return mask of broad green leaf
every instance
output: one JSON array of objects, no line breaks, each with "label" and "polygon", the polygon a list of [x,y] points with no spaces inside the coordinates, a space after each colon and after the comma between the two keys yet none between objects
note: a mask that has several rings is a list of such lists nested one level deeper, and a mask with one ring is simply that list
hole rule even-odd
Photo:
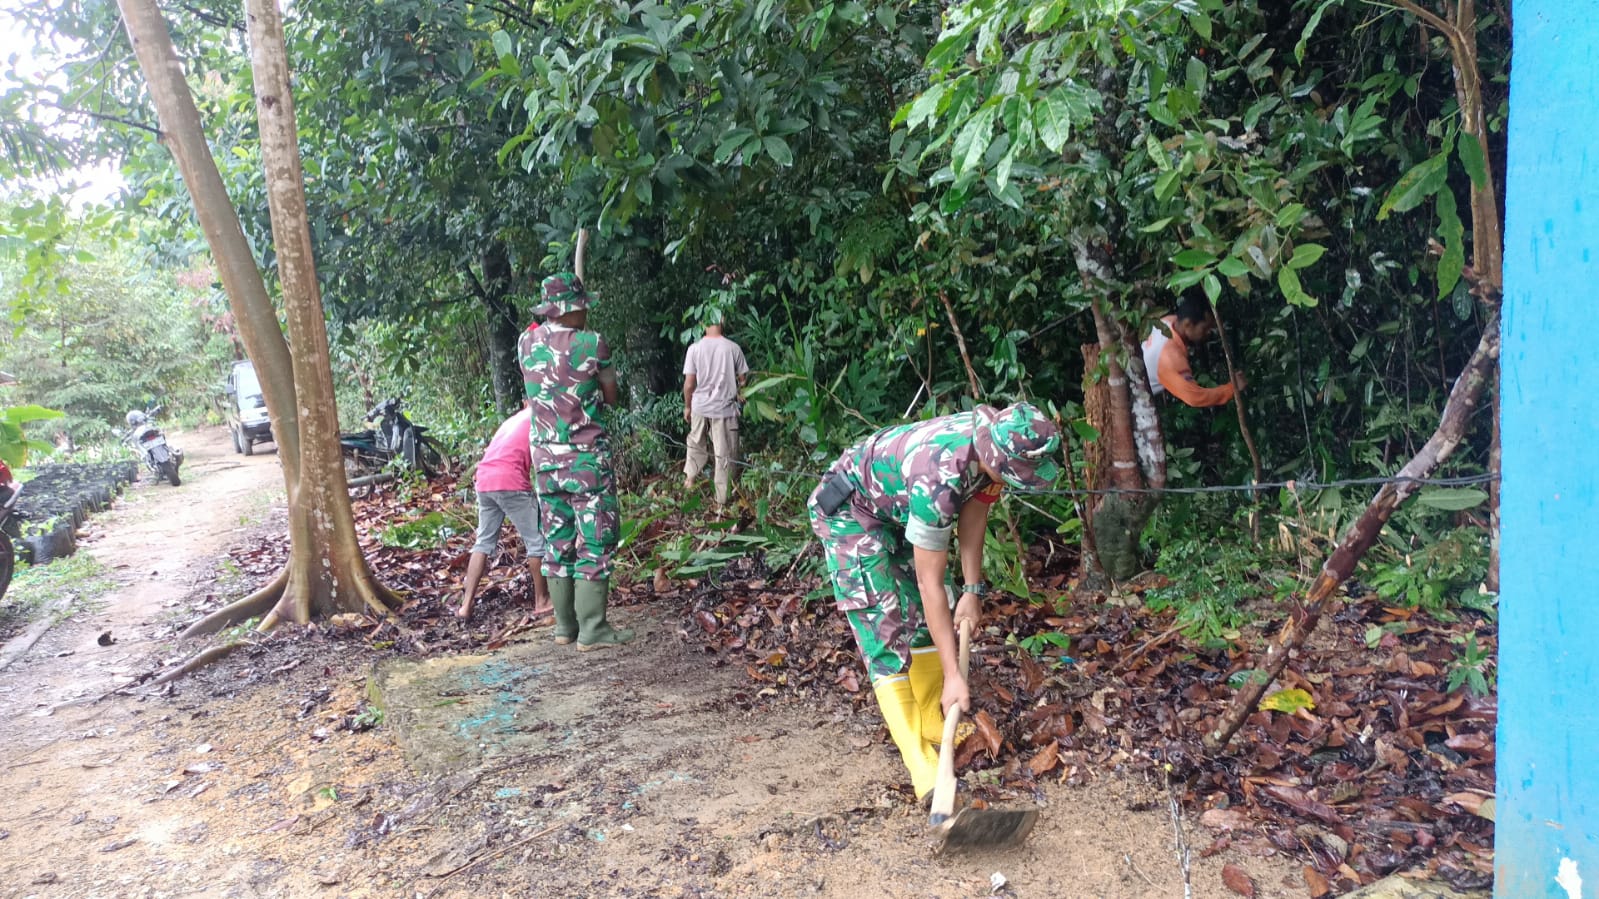
[{"label": "broad green leaf", "polygon": [[1157,178],[1154,187],[1156,200],[1160,202],[1164,202],[1170,199],[1176,192],[1181,174],[1179,170],[1174,169],[1163,174]]},{"label": "broad green leaf", "polygon": [[0,409],[0,421],[18,425],[30,422],[57,419],[65,417],[65,413],[61,411],[34,404],[27,404]]},{"label": "broad green leaf", "polygon": [[718,146],[714,156],[714,161],[719,164],[729,160],[752,135],[752,131],[747,128],[740,127],[732,129],[724,135]]},{"label": "broad green leaf", "polygon": [[1445,184],[1447,153],[1441,153],[1411,168],[1396,183],[1380,207],[1377,217],[1379,221],[1385,220],[1391,212],[1407,212],[1435,193]]},{"label": "broad green leaf", "polygon": [[1430,508],[1447,511],[1461,511],[1476,507],[1487,501],[1489,497],[1485,491],[1474,488],[1425,488],[1417,495],[1416,502]]},{"label": "broad green leaf", "polygon": [[1302,709],[1310,710],[1315,708],[1315,703],[1311,694],[1301,688],[1292,688],[1274,692],[1263,698],[1258,705],[1260,709],[1291,714]]},{"label": "broad green leaf", "polygon": [[1210,270],[1205,268],[1190,270],[1186,270],[1175,273],[1168,281],[1169,286],[1175,291],[1181,291],[1200,283],[1206,277],[1210,274]]},{"label": "broad green leaf", "polygon": [[945,85],[941,83],[932,86],[907,107],[904,119],[907,130],[913,131],[925,121],[931,125],[939,103],[945,91]]},{"label": "broad green leaf", "polygon": [[1295,46],[1294,51],[1296,62],[1303,63],[1305,51],[1310,38],[1320,23],[1327,8],[1340,0],[1323,0],[1307,21]]},{"label": "broad green leaf", "polygon": [[1208,15],[1201,11],[1197,11],[1189,14],[1188,20],[1197,35],[1208,42],[1212,37],[1212,23]]},{"label": "broad green leaf", "polygon": [[1162,171],[1170,171],[1173,167],[1169,155],[1158,139],[1152,133],[1146,134],[1145,149],[1152,162]]},{"label": "broad green leaf", "polygon": [[1221,260],[1217,266],[1217,271],[1222,275],[1229,278],[1243,277],[1249,273],[1248,266],[1236,257],[1228,257]]},{"label": "broad green leaf", "polygon": [[1312,265],[1322,257],[1326,251],[1324,247],[1318,244],[1310,243],[1296,245],[1292,255],[1286,264],[1289,269],[1302,269]]},{"label": "broad green leaf", "polygon": [[1193,268],[1212,265],[1216,263],[1216,257],[1212,254],[1202,250],[1190,248],[1180,252],[1170,258],[1173,264],[1183,268]]},{"label": "broad green leaf", "polygon": [[1297,274],[1292,268],[1284,266],[1278,270],[1278,284],[1285,298],[1293,305],[1307,307],[1315,307],[1318,301],[1304,290]]},{"label": "broad green leaf", "polygon": [[1196,57],[1189,57],[1185,67],[1185,84],[1189,91],[1198,96],[1202,96],[1205,92],[1208,81],[1208,71],[1204,63]]},{"label": "broad green leaf", "polygon": [[1458,215],[1456,199],[1452,191],[1446,187],[1437,193],[1436,204],[1439,220],[1439,232],[1442,237],[1444,251],[1439,260],[1437,272],[1438,286],[1438,298],[1442,299],[1452,293],[1464,270],[1463,225]]},{"label": "broad green leaf", "polygon": [[992,139],[994,121],[997,111],[995,107],[989,106],[980,110],[968,121],[955,138],[952,148],[952,166],[955,172],[959,174],[979,167]]},{"label": "broad green leaf", "polygon": [[513,46],[511,37],[505,30],[497,30],[491,34],[491,41],[497,57],[503,57],[510,56],[513,51]]},{"label": "broad green leaf", "polygon": [[1202,282],[1203,290],[1209,301],[1214,304],[1219,300],[1222,290],[1220,281],[1215,274],[1206,274]]},{"label": "broad green leaf", "polygon": [[1158,220],[1145,226],[1139,230],[1143,233],[1155,233],[1164,230],[1174,219],[1174,217],[1167,217]]},{"label": "broad green leaf", "polygon": [[1034,121],[1039,137],[1050,152],[1059,153],[1070,136],[1071,124],[1070,104],[1063,88],[1057,87],[1042,98],[1034,108]]},{"label": "broad green leaf", "polygon": [[1036,4],[1029,11],[1026,23],[1026,29],[1028,33],[1038,33],[1049,30],[1060,18],[1065,8],[1065,0],[1054,0],[1054,2]]},{"label": "broad green leaf", "polygon": [[778,164],[786,167],[793,163],[792,151],[785,140],[779,136],[768,135],[761,140],[767,154]]},{"label": "broad green leaf", "polygon": [[1278,228],[1291,228],[1304,218],[1307,211],[1305,205],[1298,203],[1291,203],[1282,207],[1275,216],[1274,221]]},{"label": "broad green leaf", "polygon": [[1474,186],[1481,190],[1488,186],[1489,178],[1486,160],[1481,147],[1475,137],[1469,134],[1461,134],[1456,144],[1457,153]]}]

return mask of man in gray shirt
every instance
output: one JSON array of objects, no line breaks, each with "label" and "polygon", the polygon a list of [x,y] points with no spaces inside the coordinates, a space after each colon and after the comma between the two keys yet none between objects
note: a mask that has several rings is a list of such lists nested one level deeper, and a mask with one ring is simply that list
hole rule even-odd
[{"label": "man in gray shirt", "polygon": [[719,309],[708,313],[704,337],[689,347],[684,364],[684,417],[690,424],[685,472],[685,489],[690,489],[714,451],[714,477],[717,511],[723,512],[728,502],[734,467],[739,458],[739,390],[745,383],[749,371],[743,352],[737,344],[723,336],[723,317]]}]

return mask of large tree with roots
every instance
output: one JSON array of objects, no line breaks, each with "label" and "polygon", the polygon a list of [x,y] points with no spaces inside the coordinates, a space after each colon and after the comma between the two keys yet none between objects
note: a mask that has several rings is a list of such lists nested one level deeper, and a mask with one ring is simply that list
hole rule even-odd
[{"label": "large tree with roots", "polygon": [[189,626],[184,636],[202,635],[257,616],[263,630],[285,621],[300,623],[339,612],[389,613],[397,597],[374,578],[357,543],[339,446],[337,417],[324,314],[313,260],[282,22],[276,0],[248,0],[246,5],[261,144],[287,338],[202,131],[199,114],[165,21],[153,0],[118,0],[119,9],[160,122],[163,142],[173,154],[216,263],[245,348],[258,370],[286,482],[290,543],[288,564],[265,587]]}]

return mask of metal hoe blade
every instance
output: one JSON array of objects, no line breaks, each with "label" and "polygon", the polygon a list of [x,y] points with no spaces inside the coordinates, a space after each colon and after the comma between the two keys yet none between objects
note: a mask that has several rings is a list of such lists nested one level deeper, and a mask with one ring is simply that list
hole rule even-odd
[{"label": "metal hoe blade", "polygon": [[1035,808],[1017,810],[999,809],[977,809],[968,807],[962,810],[938,828],[942,840],[935,852],[940,853],[967,848],[1003,848],[1021,843],[1029,834],[1038,819],[1039,810]]}]

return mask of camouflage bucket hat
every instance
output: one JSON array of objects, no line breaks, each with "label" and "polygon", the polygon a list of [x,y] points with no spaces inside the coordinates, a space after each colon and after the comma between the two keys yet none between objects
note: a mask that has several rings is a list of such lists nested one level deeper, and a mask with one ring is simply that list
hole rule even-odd
[{"label": "camouflage bucket hat", "polygon": [[1055,458],[1060,446],[1059,432],[1055,424],[1038,409],[1030,404],[1022,403],[1000,410],[985,406],[979,409],[980,422],[975,435],[975,443],[982,461],[996,471],[1009,486],[1024,489],[1045,489],[1052,485],[1061,471]]},{"label": "camouflage bucket hat", "polygon": [[593,304],[593,298],[586,290],[581,279],[571,272],[561,272],[545,278],[542,283],[542,301],[534,310],[534,314],[551,320],[567,313],[587,309]]}]

